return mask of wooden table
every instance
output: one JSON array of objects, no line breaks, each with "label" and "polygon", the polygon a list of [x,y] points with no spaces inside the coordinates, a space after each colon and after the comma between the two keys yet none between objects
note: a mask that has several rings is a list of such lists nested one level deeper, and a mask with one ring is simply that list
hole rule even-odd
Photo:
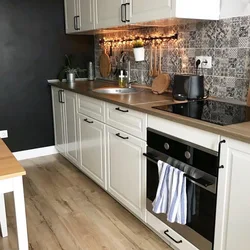
[{"label": "wooden table", "polygon": [[8,236],[7,223],[5,204],[4,194],[9,192],[13,192],[14,196],[15,212],[16,215],[17,233],[19,250],[28,250],[28,242],[27,229],[26,218],[24,197],[22,176],[27,174],[24,169],[19,163],[5,144],[0,138],[0,221],[2,234],[2,238]]}]

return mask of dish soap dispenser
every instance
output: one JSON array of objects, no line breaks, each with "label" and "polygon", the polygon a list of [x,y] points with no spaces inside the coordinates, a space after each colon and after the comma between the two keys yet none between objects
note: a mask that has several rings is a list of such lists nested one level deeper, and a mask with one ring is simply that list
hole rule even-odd
[{"label": "dish soap dispenser", "polygon": [[126,87],[126,80],[127,76],[125,74],[124,76],[123,70],[120,71],[119,80],[119,87],[122,88]]}]

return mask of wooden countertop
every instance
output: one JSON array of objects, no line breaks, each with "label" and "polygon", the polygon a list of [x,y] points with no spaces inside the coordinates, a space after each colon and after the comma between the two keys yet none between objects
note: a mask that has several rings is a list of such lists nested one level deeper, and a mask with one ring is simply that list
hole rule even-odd
[{"label": "wooden countertop", "polygon": [[9,149],[3,141],[4,140],[0,139],[0,180],[6,179],[19,176],[26,175],[26,171],[24,169],[16,159]]},{"label": "wooden countertop", "polygon": [[150,90],[144,89],[140,89],[140,91],[136,93],[123,95],[101,94],[93,92],[92,89],[102,87],[115,86],[114,82],[102,81],[85,81],[83,82],[76,82],[71,86],[66,83],[50,83],[50,85],[84,95],[119,105],[133,109],[139,111],[152,115],[190,126],[207,131],[241,141],[245,142],[250,143],[250,122],[241,123],[227,126],[222,126],[199,120],[190,118],[183,116],[171,113],[158,110],[152,108],[152,106],[170,104],[174,103],[171,94],[155,95]]}]

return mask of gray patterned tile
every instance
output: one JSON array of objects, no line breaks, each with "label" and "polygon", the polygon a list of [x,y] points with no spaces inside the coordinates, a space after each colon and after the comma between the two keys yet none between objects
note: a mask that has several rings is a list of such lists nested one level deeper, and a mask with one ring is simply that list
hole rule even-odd
[{"label": "gray patterned tile", "polygon": [[[162,28],[145,28],[141,30],[133,30],[111,34],[105,34],[105,37],[120,37],[143,34],[148,35],[156,33],[168,34],[174,31],[179,31],[179,41],[170,41],[162,46],[162,71],[170,73],[171,77],[177,72],[188,73],[194,73],[195,57],[201,55],[212,56],[213,61],[213,65],[212,69],[205,69],[199,72],[205,76],[205,88],[210,90],[210,94],[219,97],[232,98],[245,101],[247,91],[249,86],[250,72],[250,15],[244,17],[240,17],[215,21],[202,21],[191,23],[169,26]],[[134,61],[133,53],[129,45],[125,45],[114,49],[118,62],[121,50],[128,51],[131,62],[132,71],[131,73],[133,78],[139,81],[151,85],[153,78],[148,76],[150,57],[150,51],[148,46],[146,49],[146,62],[138,63]],[[99,69],[99,57],[102,51],[99,46],[98,42],[102,35],[97,35],[94,37],[95,45],[95,64],[96,76],[100,78]],[[113,59],[112,65],[114,69],[115,64]],[[108,79],[115,79],[113,75]]]}]

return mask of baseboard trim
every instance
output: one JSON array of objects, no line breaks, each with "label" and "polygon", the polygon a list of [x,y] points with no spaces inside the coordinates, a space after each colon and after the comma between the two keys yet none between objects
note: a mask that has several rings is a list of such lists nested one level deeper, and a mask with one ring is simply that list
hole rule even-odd
[{"label": "baseboard trim", "polygon": [[58,153],[57,148],[56,150],[55,146],[50,146],[46,147],[38,148],[34,149],[21,151],[15,152],[13,154],[16,158],[16,159],[20,161],[21,160],[30,159],[39,157],[44,156],[56,154]]}]

